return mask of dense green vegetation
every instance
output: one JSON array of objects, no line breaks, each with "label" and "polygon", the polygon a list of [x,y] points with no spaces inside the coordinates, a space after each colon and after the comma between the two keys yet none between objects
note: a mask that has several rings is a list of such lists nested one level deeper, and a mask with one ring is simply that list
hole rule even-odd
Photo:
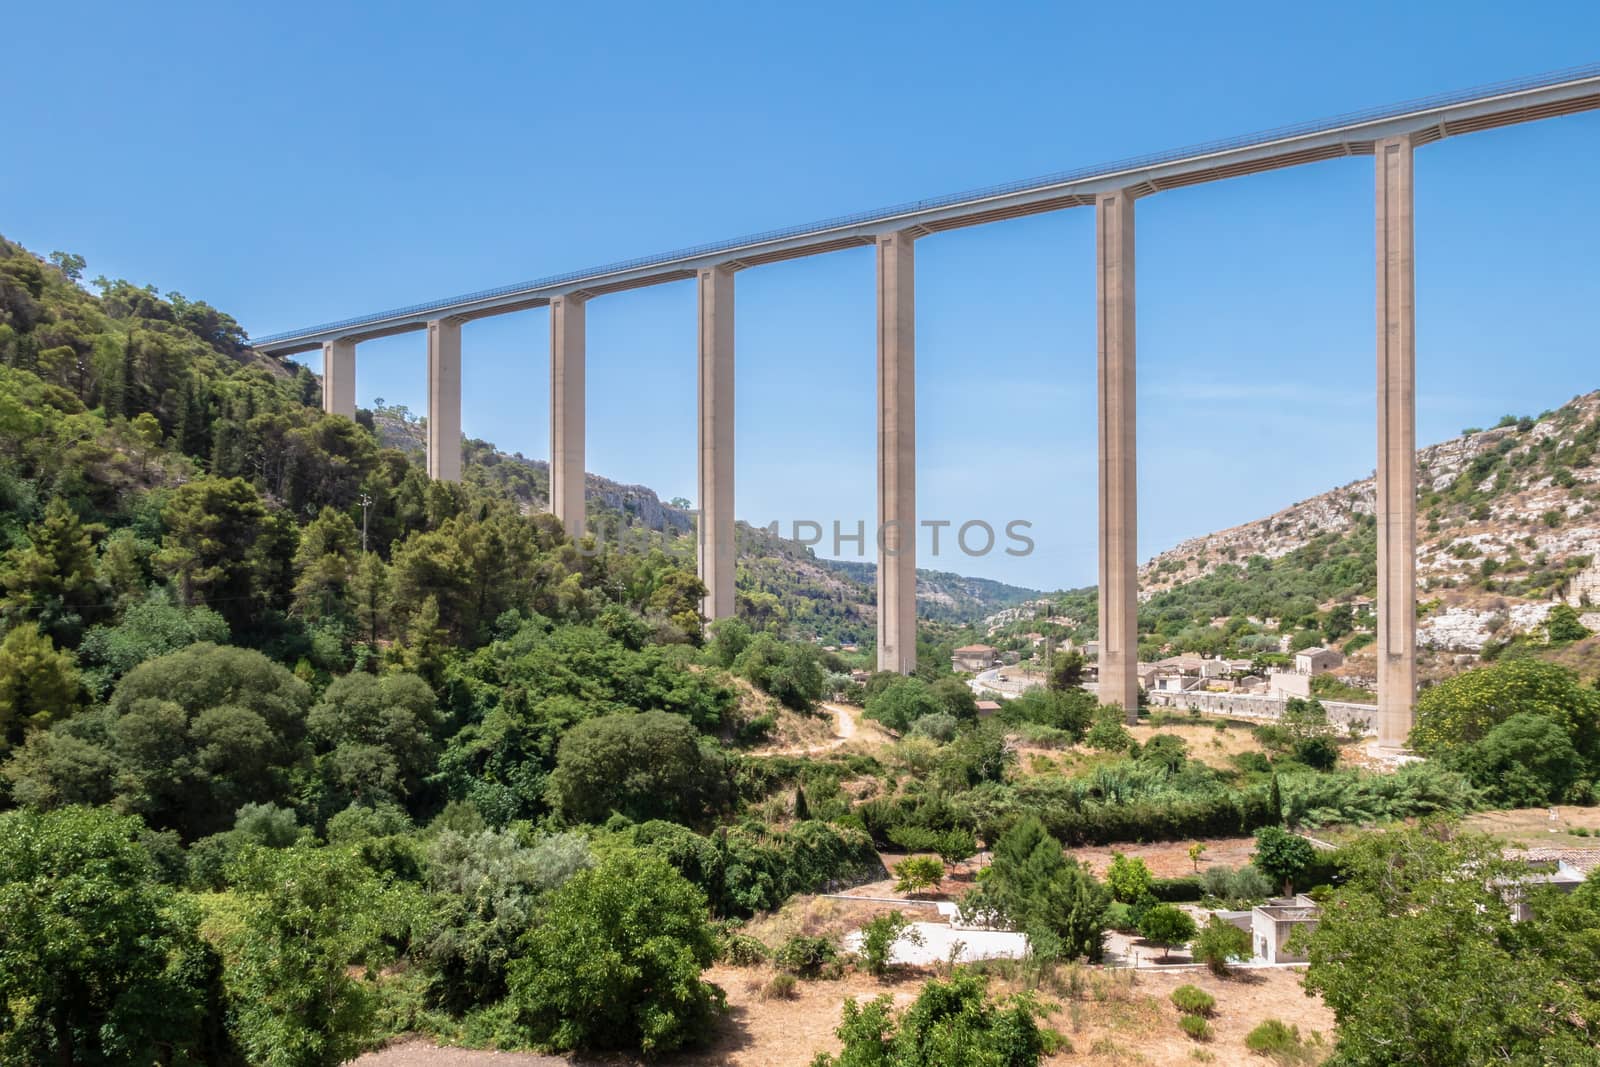
[{"label": "dense green vegetation", "polygon": [[[1341,737],[1313,700],[1255,734],[1265,748],[1212,767],[1175,732],[1135,736],[1079,686],[1082,660],[1062,653],[1051,682],[983,719],[970,689],[946,670],[955,624],[928,627],[916,677],[849,675],[864,659],[818,647],[857,636],[848,586],[808,598],[758,563],[741,575],[741,615],[702,633],[699,580],[673,544],[575,544],[555,520],[526,506],[543,489],[528,467],[474,444],[462,485],[429,481],[412,452],[375,433],[404,414],[324,417],[306,370],[255,355],[228,316],[178,295],[101,279],[97,298],[76,284],[71,256],[53,266],[0,242],[0,1000],[0,1063],[336,1065],[385,1034],[418,1031],[468,1043],[664,1053],[705,1040],[724,1002],[703,974],[714,958],[775,963],[774,990],[848,965],[834,941],[805,932],[765,946],[740,926],[795,896],[887,876],[877,849],[917,853],[892,865],[904,892],[928,892],[986,845],[993,854],[961,908],[1029,934],[1032,967],[1099,957],[1108,928],[1194,949],[1219,972],[1242,952],[1235,935],[1195,927],[1175,903],[1257,901],[1281,885],[1348,894],[1355,931],[1316,961],[1357,1063],[1380,1025],[1341,998],[1390,923],[1409,919],[1375,887],[1367,852],[1315,853],[1289,829],[1459,813],[1481,803],[1588,800],[1600,768],[1600,698],[1561,669],[1512,657],[1428,692],[1412,744],[1433,758],[1384,776],[1339,767]],[[976,972],[957,969],[898,1013],[886,999],[848,1007],[841,1030],[844,1064],[1035,1063],[1052,1039],[1031,999],[993,1000]],[[1214,650],[1252,648],[1249,614],[1293,606],[1295,642],[1323,639],[1353,621],[1315,605],[1366,581],[1361,538],[1310,545],[1301,559],[1224,568],[1148,614],[1152,642],[1212,642],[1210,618],[1231,618]],[[1118,856],[1103,884],[1065,848],[1257,833],[1252,865],[1169,880]],[[1554,1049],[1593,1020],[1593,982],[1576,993],[1533,968],[1529,998],[1484,1033],[1515,1051]],[[806,724],[820,700],[844,693],[893,739],[872,751],[768,747],[774,730]],[[857,966],[883,975],[904,917],[871,924]],[[1580,914],[1542,903],[1551,919],[1516,936],[1591,938]],[[1441,951],[1452,931],[1416,926],[1418,959]],[[1531,957],[1500,930],[1487,959]],[[1072,756],[1023,766],[1018,742]],[[1419,1044],[1437,1041],[1425,1020],[1407,1022]],[[1438,877],[1406,892],[1454,893]]]}]

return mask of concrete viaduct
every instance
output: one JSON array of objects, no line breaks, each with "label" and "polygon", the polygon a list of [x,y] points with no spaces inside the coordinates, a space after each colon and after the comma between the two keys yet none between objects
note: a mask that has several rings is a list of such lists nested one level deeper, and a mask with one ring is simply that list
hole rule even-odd
[{"label": "concrete viaduct", "polygon": [[1160,191],[1341,157],[1370,155],[1375,159],[1377,456],[1378,686],[1380,744],[1400,747],[1410,729],[1415,691],[1415,446],[1413,150],[1450,136],[1600,108],[1600,64],[1239,138],[793,227],[259,338],[255,348],[278,357],[322,349],[325,411],[354,416],[354,358],[358,342],[409,331],[426,331],[429,398],[427,460],[433,478],[460,478],[461,325],[473,319],[548,306],[551,337],[551,509],[575,538],[584,532],[585,323],[587,303],[598,295],[695,278],[699,296],[699,574],[708,590],[702,613],[714,620],[734,611],[734,279],[742,269],[859,246],[874,246],[877,258],[878,662],[880,669],[908,672],[916,665],[915,582],[914,246],[919,238],[952,229],[1077,206],[1095,209],[1098,282],[1099,629],[1101,700],[1133,710],[1137,703],[1135,280],[1135,202]]}]

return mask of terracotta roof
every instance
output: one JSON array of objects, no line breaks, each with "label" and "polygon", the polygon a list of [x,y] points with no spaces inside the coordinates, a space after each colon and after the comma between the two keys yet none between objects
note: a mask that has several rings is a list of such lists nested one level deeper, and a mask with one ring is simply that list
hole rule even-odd
[{"label": "terracotta roof", "polygon": [[991,646],[979,644],[975,644],[954,649],[954,653],[958,654],[963,653],[991,653],[996,650]]},{"label": "terracotta roof", "polygon": [[1550,862],[1563,861],[1576,869],[1586,872],[1590,872],[1600,867],[1600,848],[1533,847],[1519,850],[1507,850],[1508,858],[1519,858],[1534,862]]}]

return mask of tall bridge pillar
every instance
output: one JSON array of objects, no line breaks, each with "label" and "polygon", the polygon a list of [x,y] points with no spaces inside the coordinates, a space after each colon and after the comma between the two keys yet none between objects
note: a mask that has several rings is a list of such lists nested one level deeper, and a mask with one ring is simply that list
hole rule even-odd
[{"label": "tall bridge pillar", "polygon": [[698,575],[707,590],[700,611],[708,621],[735,615],[736,540],[734,511],[735,379],[734,270],[717,266],[698,272],[698,408],[699,430],[698,457]]},{"label": "tall bridge pillar", "polygon": [[561,521],[568,536],[575,540],[582,537],[585,529],[585,305],[583,296],[569,294],[553,297],[549,305],[551,333],[551,418],[550,501],[552,513]]},{"label": "tall bridge pillar", "polygon": [[1098,196],[1096,206],[1099,547],[1098,626],[1099,701],[1122,706],[1129,724],[1136,722],[1138,702],[1137,649],[1136,363],[1135,304],[1135,218],[1133,194],[1126,189]]},{"label": "tall bridge pillar", "polygon": [[340,415],[353,419],[355,415],[355,341],[341,339],[323,343],[323,365],[322,380],[324,413]]},{"label": "tall bridge pillar", "polygon": [[429,477],[440,480],[460,481],[462,462],[461,427],[461,319],[443,318],[429,323],[427,328],[428,382],[427,460]]},{"label": "tall bridge pillar", "polygon": [[916,575],[914,266],[913,233],[901,231],[877,238],[878,507],[877,548],[878,669],[908,674],[916,667]]},{"label": "tall bridge pillar", "polygon": [[1376,165],[1377,452],[1376,495],[1377,541],[1377,677],[1379,745],[1402,748],[1412,725],[1416,684],[1415,669],[1416,582],[1415,567],[1415,340],[1413,194],[1413,140],[1408,136],[1379,139],[1374,146]]}]

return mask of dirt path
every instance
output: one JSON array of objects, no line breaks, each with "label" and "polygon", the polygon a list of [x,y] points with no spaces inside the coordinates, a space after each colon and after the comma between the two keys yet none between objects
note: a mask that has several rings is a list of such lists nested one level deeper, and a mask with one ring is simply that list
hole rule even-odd
[{"label": "dirt path", "polygon": [[837,704],[824,703],[822,706],[834,714],[835,720],[836,743],[840,744],[855,737],[857,732],[857,724],[853,711],[846,706]]},{"label": "dirt path", "polygon": [[834,721],[834,736],[826,741],[809,744],[793,745],[756,750],[751,754],[764,756],[783,755],[814,755],[833,750],[856,740],[878,742],[890,739],[874,726],[862,727],[857,718],[860,710],[847,705],[824,702],[820,707],[832,714]]}]

